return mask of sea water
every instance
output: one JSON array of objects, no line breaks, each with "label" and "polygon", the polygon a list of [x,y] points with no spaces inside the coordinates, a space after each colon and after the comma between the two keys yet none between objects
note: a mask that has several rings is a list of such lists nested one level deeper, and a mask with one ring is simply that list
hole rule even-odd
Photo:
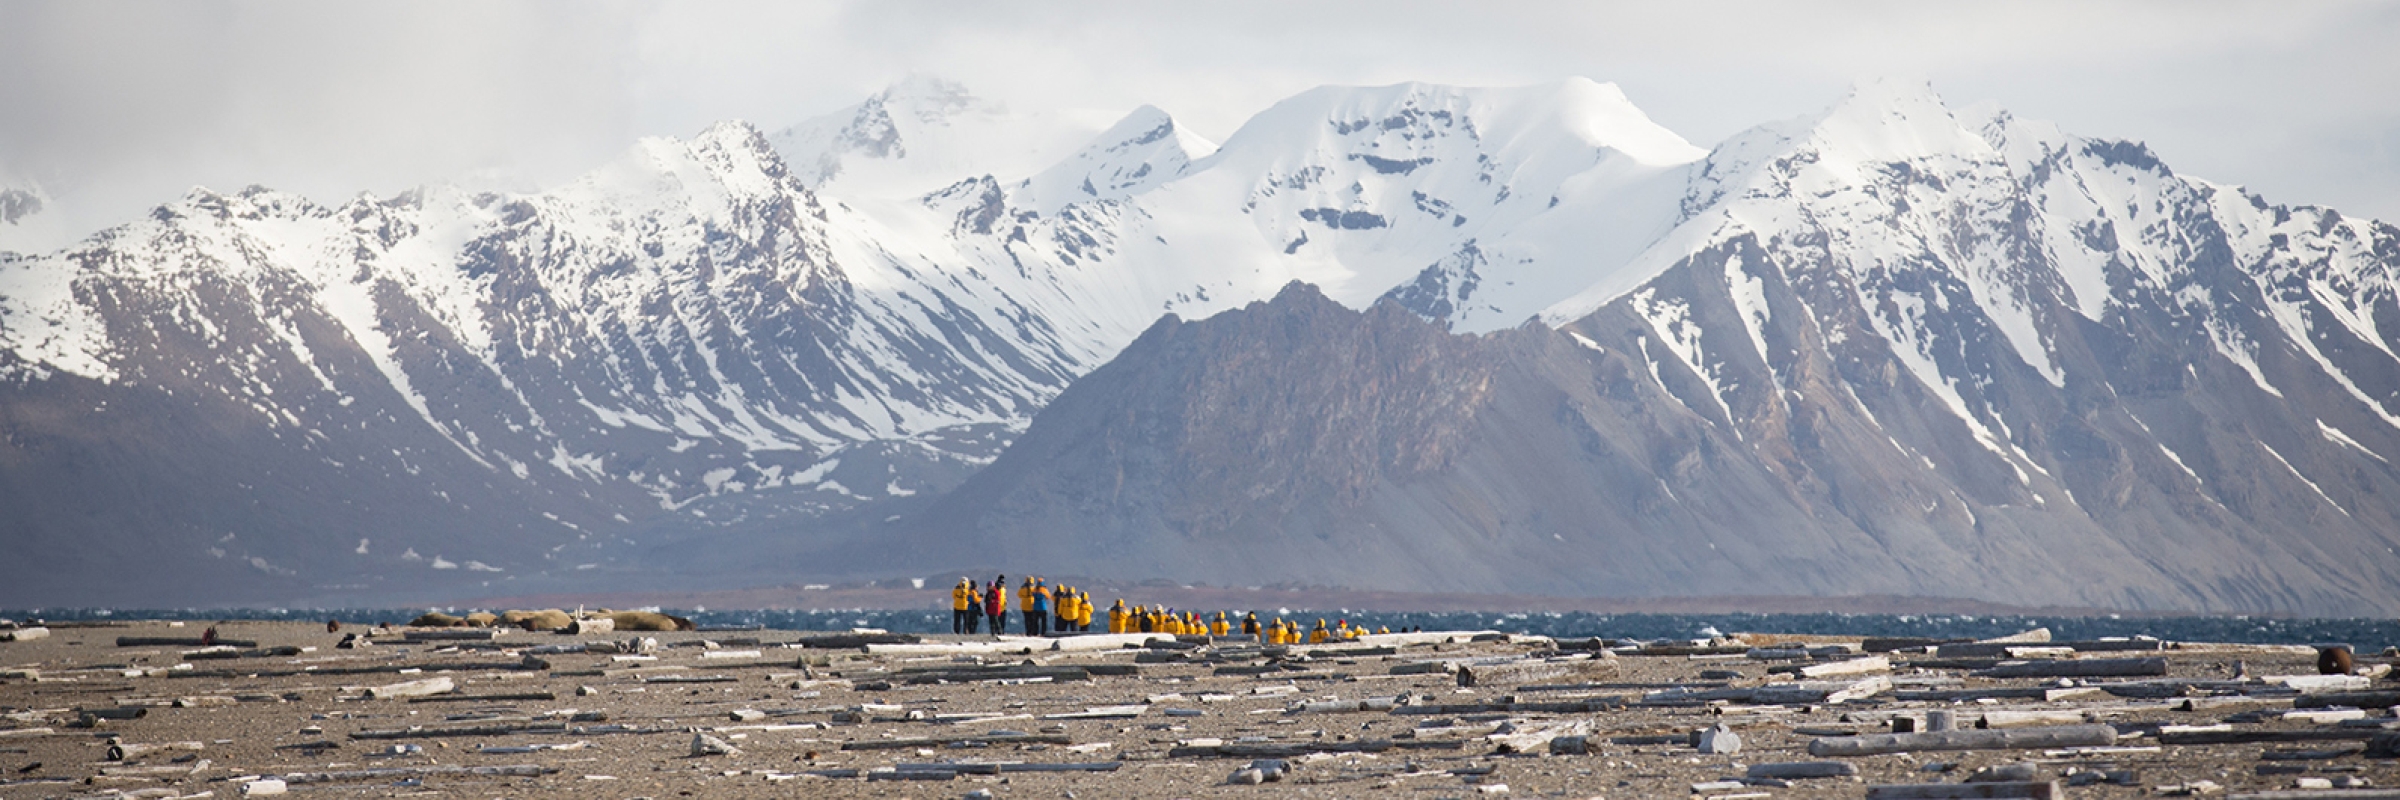
[{"label": "sea water", "polygon": [[[2077,616],[1821,614],[1599,614],[1583,612],[1495,613],[1442,612],[1438,613],[1381,612],[1351,609],[1258,608],[1254,609],[1190,609],[1209,617],[1222,610],[1235,619],[1254,610],[1263,621],[1279,617],[1310,627],[1319,619],[1373,628],[1443,630],[1489,630],[1570,638],[1604,637],[1649,640],[1703,639],[1715,632],[1744,632],[1978,639],[2047,627],[2056,641],[2144,636],[2173,641],[2284,644],[2346,643],[2365,654],[2400,645],[2400,621],[2385,619],[2312,619],[2240,616]],[[841,630],[871,628],[914,633],[947,633],[951,619],[947,610],[745,610],[658,609],[691,619],[704,629]],[[0,611],[0,619],[59,621],[153,619],[200,621],[228,620],[341,621],[347,625],[403,624],[427,610],[462,614],[471,609],[135,609],[45,608]],[[1009,613],[1009,630],[1015,631],[1020,615]]]}]

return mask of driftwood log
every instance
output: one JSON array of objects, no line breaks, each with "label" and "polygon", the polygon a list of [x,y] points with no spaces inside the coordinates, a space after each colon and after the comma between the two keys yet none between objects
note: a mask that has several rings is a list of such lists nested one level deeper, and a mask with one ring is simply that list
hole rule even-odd
[{"label": "driftwood log", "polygon": [[2005,663],[1973,673],[1976,677],[1993,678],[2103,677],[2124,676],[2161,676],[2167,674],[2167,664],[2164,658],[2145,658],[2040,660],[2017,663]]},{"label": "driftwood log", "polygon": [[854,751],[929,748],[942,748],[957,744],[979,743],[998,744],[1036,744],[1067,745],[1072,743],[1068,736],[1061,734],[1032,734],[1010,733],[997,735],[948,737],[913,737],[877,740],[858,740],[843,744],[842,750]]},{"label": "driftwood log", "polygon": [[1870,786],[1865,796],[1871,800],[1937,800],[1957,798],[2033,798],[2045,800],[2067,796],[2056,781],[2041,781],[2037,782],[1991,782],[1944,784],[1905,784]]},{"label": "driftwood log", "polygon": [[1963,730],[1943,732],[1888,734],[1819,738],[1811,741],[1807,749],[1810,755],[1818,757],[1851,757],[1917,751],[2003,749],[2033,749],[2114,745],[2118,736],[2113,726],[2101,724],[1995,730]]},{"label": "driftwood log", "polygon": [[1585,681],[1615,678],[1620,670],[1612,657],[1550,660],[1524,660],[1486,665],[1462,664],[1458,669],[1456,681],[1459,686],[1467,687],[1532,683],[1545,681],[1572,680]]}]

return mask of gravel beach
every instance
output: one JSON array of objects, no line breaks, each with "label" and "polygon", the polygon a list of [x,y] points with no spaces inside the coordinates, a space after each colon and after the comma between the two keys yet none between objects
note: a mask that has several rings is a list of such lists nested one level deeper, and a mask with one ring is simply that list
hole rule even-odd
[{"label": "gravel beach", "polygon": [[1264,647],[1239,637],[1094,636],[1041,639],[768,630],[574,635],[488,629],[390,629],[351,649],[320,625],[234,621],[214,626],[225,648],[198,648],[204,623],[113,622],[1,632],[0,716],[0,797],[200,796],[747,797],[1081,798],[1490,796],[1784,798],[2081,796],[2385,797],[2400,784],[2392,706],[2400,697],[2382,656],[2357,658],[2358,675],[2320,676],[2312,648],[2143,641],[1948,643],[1743,634],[1702,642],[1563,641],[1477,632],[1379,636],[1319,646]]}]

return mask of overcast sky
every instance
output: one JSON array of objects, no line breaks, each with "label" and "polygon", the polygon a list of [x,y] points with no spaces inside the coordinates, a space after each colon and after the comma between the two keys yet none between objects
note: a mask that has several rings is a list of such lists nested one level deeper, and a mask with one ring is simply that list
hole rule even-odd
[{"label": "overcast sky", "polygon": [[197,184],[228,190],[257,183],[331,200],[437,182],[530,186],[554,183],[610,158],[640,135],[688,135],[719,119],[741,118],[774,128],[847,105],[914,70],[949,78],[1021,110],[1068,108],[1120,113],[1147,102],[1172,112],[1198,133],[1220,139],[1268,104],[1315,85],[1423,82],[1515,86],[1578,75],[1616,83],[1657,121],[1705,147],[1753,124],[1812,112],[1837,100],[1852,81],[1886,76],[1930,80],[1954,107],[1987,99],[2082,135],[2145,140],[2178,172],[2251,187],[2275,202],[2320,204],[2400,221],[2400,2],[1671,3],[1501,2],[914,3],[891,0],[813,3],[450,3],[0,2],[0,172],[41,181],[79,233],[128,218]]}]

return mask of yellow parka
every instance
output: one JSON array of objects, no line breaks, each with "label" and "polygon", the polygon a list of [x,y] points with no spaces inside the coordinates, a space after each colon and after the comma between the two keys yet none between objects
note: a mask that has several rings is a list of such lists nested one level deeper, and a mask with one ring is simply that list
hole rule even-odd
[{"label": "yellow parka", "polygon": [[953,611],[964,611],[969,609],[971,599],[976,591],[969,580],[963,579],[953,588]]},{"label": "yellow parka", "polygon": [[1130,617],[1130,612],[1120,597],[1109,611],[1109,632],[1120,634],[1128,632],[1126,628]]},{"label": "yellow parka", "polygon": [[1030,612],[1034,610],[1035,587],[1031,578],[1027,578],[1020,586],[1018,590],[1019,598],[1019,611],[1024,612]]}]

